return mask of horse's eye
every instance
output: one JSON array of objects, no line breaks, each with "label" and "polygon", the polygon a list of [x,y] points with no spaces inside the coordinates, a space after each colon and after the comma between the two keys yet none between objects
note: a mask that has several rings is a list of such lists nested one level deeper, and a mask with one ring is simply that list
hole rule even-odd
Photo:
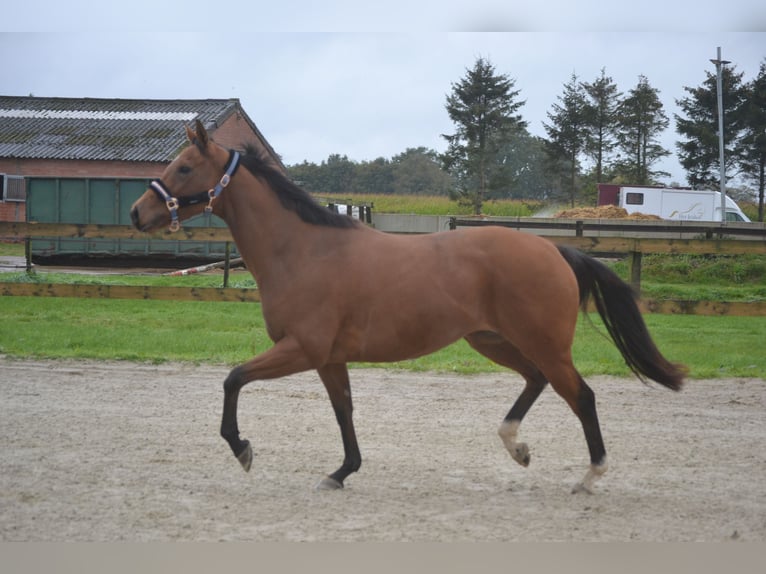
[{"label": "horse's eye", "polygon": [[191,167],[183,165],[184,166],[180,166],[178,171],[182,174],[188,174],[192,171]]}]

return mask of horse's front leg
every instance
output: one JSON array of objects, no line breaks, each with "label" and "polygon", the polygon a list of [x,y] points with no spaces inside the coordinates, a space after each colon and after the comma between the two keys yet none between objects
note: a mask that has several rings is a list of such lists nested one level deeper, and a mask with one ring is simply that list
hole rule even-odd
[{"label": "horse's front leg", "polygon": [[299,344],[294,339],[286,338],[276,343],[272,348],[249,361],[234,368],[224,382],[224,403],[221,427],[221,436],[226,440],[245,471],[249,471],[252,463],[253,453],[249,441],[240,438],[237,421],[237,407],[240,390],[248,383],[255,380],[272,379],[290,375],[307,370],[311,367],[310,362],[303,352]]},{"label": "horse's front leg", "polygon": [[361,457],[353,423],[352,414],[353,408],[347,366],[343,364],[331,364],[318,369],[320,377],[326,388],[340,428],[344,450],[344,461],[340,468],[330,475],[321,480],[317,485],[318,490],[333,490],[343,488],[343,482],[348,475],[358,470],[361,465]]}]

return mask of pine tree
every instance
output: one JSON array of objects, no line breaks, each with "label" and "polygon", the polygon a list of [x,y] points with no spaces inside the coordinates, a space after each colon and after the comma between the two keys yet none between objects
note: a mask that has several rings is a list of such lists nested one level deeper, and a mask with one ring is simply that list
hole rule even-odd
[{"label": "pine tree", "polygon": [[618,123],[620,127],[617,139],[619,149],[624,153],[627,159],[622,161],[619,167],[622,176],[635,185],[646,185],[654,183],[658,176],[670,176],[665,172],[652,170],[652,164],[671,153],[658,144],[658,136],[669,126],[669,120],[663,109],[658,90],[651,87],[646,76],[640,75],[638,83],[628,94],[618,107]]},{"label": "pine tree", "polygon": [[748,179],[756,183],[758,196],[758,221],[764,222],[764,193],[766,186],[766,59],[761,63],[758,76],[746,86],[746,95],[742,117],[743,123],[743,133],[741,141],[741,163],[743,175]]},{"label": "pine tree", "polygon": [[562,174],[562,186],[569,198],[571,206],[574,207],[578,189],[577,182],[577,177],[579,170],[579,156],[584,152],[588,138],[586,112],[586,93],[573,72],[568,84],[564,84],[564,92],[558,98],[560,104],[553,104],[553,112],[546,113],[552,123],[543,125],[548,135],[549,141],[548,151],[551,158],[551,165],[557,165],[566,170],[566,174]]},{"label": "pine tree", "polygon": [[525,102],[516,100],[521,91],[513,89],[516,81],[505,75],[496,74],[494,67],[487,59],[479,58],[472,69],[466,71],[466,76],[458,82],[452,84],[452,91],[447,97],[446,108],[450,118],[456,125],[456,134],[442,136],[448,141],[448,148],[443,157],[445,167],[455,180],[461,201],[472,205],[475,214],[480,214],[483,203],[492,189],[501,186],[503,181],[503,165],[497,161],[501,148],[517,131],[526,130],[526,123],[517,112]]},{"label": "pine tree", "polygon": [[587,96],[585,111],[585,121],[587,136],[585,152],[595,162],[595,174],[596,182],[604,182],[604,165],[607,158],[616,147],[617,119],[617,109],[622,95],[611,77],[606,76],[605,69],[602,68],[600,77],[592,83],[582,83],[583,88]]},{"label": "pine tree", "polygon": [[[688,183],[694,187],[711,187],[717,189],[720,185],[720,159],[718,129],[717,74],[707,72],[705,82],[697,88],[683,87],[690,96],[676,101],[686,117],[675,115],[677,133],[686,138],[676,143],[680,164],[686,170]],[[735,169],[741,158],[740,137],[743,125],[742,120],[743,106],[745,99],[745,89],[742,83],[743,73],[737,74],[731,67],[725,66],[722,71],[722,81],[725,160],[728,179],[729,172]]]}]

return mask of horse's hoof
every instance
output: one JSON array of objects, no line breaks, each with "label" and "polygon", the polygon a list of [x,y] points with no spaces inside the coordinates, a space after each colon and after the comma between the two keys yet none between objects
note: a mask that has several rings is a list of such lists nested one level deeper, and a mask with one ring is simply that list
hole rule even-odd
[{"label": "horse's hoof", "polygon": [[578,482],[573,488],[571,492],[572,494],[585,493],[590,495],[594,494],[592,489],[587,486],[582,482]]},{"label": "horse's hoof", "polygon": [[235,456],[242,466],[245,472],[249,472],[252,464],[253,457],[253,453],[252,448],[249,441],[244,441],[245,447],[243,451],[239,455]]},{"label": "horse's hoof", "polygon": [[530,455],[528,445],[525,443],[516,443],[510,451],[511,457],[519,464],[524,467],[528,466],[530,462]]},{"label": "horse's hoof", "polygon": [[586,474],[582,481],[578,483],[573,487],[572,492],[574,494],[584,492],[588,494],[594,494],[593,487],[594,483],[605,473],[608,467],[606,460],[604,456],[600,464],[592,464]]},{"label": "horse's hoof", "polygon": [[318,482],[315,488],[317,490],[336,490],[343,489],[343,484],[329,476],[327,476]]}]

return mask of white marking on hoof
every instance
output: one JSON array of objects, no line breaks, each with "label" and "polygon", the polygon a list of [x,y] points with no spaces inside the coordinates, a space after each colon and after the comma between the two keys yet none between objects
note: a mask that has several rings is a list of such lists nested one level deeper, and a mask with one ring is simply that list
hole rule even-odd
[{"label": "white marking on hoof", "polygon": [[250,443],[246,441],[246,448],[236,457],[242,466],[245,472],[249,472],[252,463],[253,457],[253,452]]},{"label": "white marking on hoof", "polygon": [[498,433],[510,455],[517,463],[524,467],[528,467],[530,460],[530,455],[527,443],[517,443],[516,439],[520,422],[515,421],[504,421],[498,430]]},{"label": "white marking on hoof", "polygon": [[343,489],[343,484],[332,478],[328,476],[318,482],[315,487],[316,490],[336,490]]},{"label": "white marking on hoof", "polygon": [[605,457],[599,465],[591,465],[583,480],[575,485],[572,490],[572,494],[575,494],[583,492],[589,494],[593,494],[593,484],[609,469]]}]

